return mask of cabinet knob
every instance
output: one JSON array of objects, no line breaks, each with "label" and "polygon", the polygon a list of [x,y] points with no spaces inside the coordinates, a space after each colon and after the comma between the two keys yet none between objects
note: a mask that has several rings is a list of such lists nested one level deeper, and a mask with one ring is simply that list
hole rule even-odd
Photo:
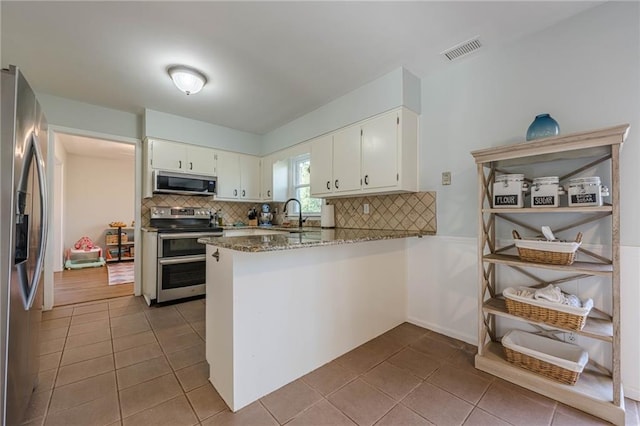
[{"label": "cabinet knob", "polygon": [[368,185],[369,183],[368,175],[365,175],[364,180],[365,185]]},{"label": "cabinet knob", "polygon": [[327,181],[326,186],[327,190],[330,190],[330,181]]},{"label": "cabinet knob", "polygon": [[219,262],[220,256],[219,249],[217,249],[216,252],[212,253],[212,257],[216,259],[216,262]]},{"label": "cabinet knob", "polygon": [[238,193],[237,189],[234,189],[234,196],[237,196],[238,194]]},{"label": "cabinet knob", "polygon": [[242,197],[245,197],[246,193],[246,191],[244,190],[242,190]]},{"label": "cabinet knob", "polygon": [[194,163],[190,162],[189,163],[190,170],[193,170],[193,164]]},{"label": "cabinet knob", "polygon": [[337,190],[339,187],[339,181],[337,178],[334,183],[334,186]]},{"label": "cabinet knob", "polygon": [[271,195],[271,190],[267,190],[267,196],[270,197]]},{"label": "cabinet knob", "polygon": [[182,162],[183,161],[179,160],[179,168],[182,168]]}]

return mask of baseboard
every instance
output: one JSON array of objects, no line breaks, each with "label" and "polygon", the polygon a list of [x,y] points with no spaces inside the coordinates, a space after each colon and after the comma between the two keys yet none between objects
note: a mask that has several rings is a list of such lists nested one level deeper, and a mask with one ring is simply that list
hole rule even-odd
[{"label": "baseboard", "polygon": [[473,336],[460,333],[454,330],[442,327],[438,324],[426,322],[418,319],[414,317],[409,317],[406,321],[410,323],[453,338],[460,340],[473,345],[477,345],[477,336]]}]

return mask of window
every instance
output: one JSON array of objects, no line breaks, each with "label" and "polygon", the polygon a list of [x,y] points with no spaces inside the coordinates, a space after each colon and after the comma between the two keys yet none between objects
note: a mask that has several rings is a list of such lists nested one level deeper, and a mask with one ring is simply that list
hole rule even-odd
[{"label": "window", "polygon": [[[310,154],[306,153],[291,159],[291,169],[292,173],[290,175],[292,179],[290,187],[290,193],[301,202],[303,215],[320,215],[321,198],[312,198],[310,194]],[[298,214],[298,207],[297,203],[291,203],[292,208],[289,212]]]}]

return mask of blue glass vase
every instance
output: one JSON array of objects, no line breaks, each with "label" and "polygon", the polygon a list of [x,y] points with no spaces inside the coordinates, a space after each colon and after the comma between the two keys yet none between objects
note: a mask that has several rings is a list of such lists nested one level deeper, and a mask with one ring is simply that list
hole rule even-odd
[{"label": "blue glass vase", "polygon": [[559,126],[556,120],[552,118],[549,114],[541,114],[536,116],[534,120],[529,127],[527,131],[526,138],[527,141],[559,135],[560,130]]}]

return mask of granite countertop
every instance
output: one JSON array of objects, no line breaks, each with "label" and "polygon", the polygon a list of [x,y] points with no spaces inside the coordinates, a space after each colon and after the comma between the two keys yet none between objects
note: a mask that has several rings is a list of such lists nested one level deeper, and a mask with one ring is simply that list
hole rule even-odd
[{"label": "granite countertop", "polygon": [[415,237],[420,237],[429,233],[418,231],[374,230],[341,228],[337,229],[302,228],[288,228],[272,227],[273,231],[289,231],[289,234],[254,235],[243,236],[213,237],[199,238],[198,242],[243,252],[255,252],[278,251],[310,247],[346,244],[369,241]]}]

